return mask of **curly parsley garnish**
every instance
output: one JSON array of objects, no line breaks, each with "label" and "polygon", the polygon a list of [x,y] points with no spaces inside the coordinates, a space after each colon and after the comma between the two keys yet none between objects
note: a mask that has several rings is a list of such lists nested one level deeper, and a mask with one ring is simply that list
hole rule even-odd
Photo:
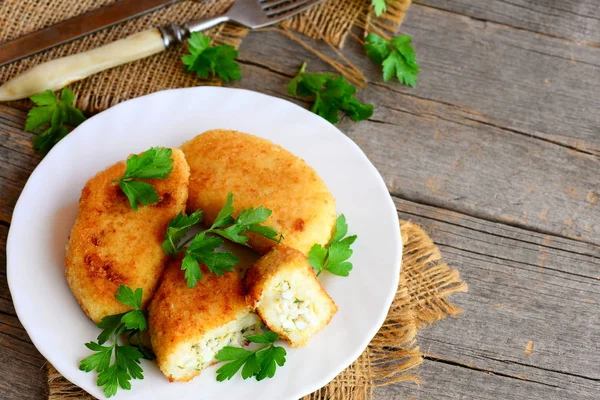
[{"label": "curly parsley garnish", "polygon": [[[121,284],[115,297],[118,301],[133,308],[131,311],[103,318],[97,325],[102,331],[97,338],[97,342],[89,342],[84,345],[96,353],[81,360],[79,369],[86,372],[90,372],[94,370],[98,371],[97,385],[102,387],[106,397],[113,397],[119,388],[126,390],[131,390],[130,379],[144,379],[143,370],[140,364],[140,358],[155,359],[152,351],[143,345],[141,339],[141,332],[147,329],[147,322],[145,312],[141,309],[142,299],[142,289],[138,288],[134,291],[128,287]],[[127,344],[119,345],[119,339],[122,335],[127,337]],[[103,344],[112,339],[112,345]],[[131,342],[134,337],[136,342]],[[114,359],[112,355],[114,351]]]},{"label": "curly parsley garnish", "polygon": [[317,244],[313,245],[309,253],[308,261],[318,275],[322,272],[326,271],[339,276],[348,276],[353,267],[352,263],[347,260],[352,256],[353,252],[351,246],[358,237],[355,235],[345,237],[348,231],[348,226],[344,215],[342,214],[337,219],[334,233],[332,238],[327,247]]},{"label": "curly parsley garnish", "polygon": [[248,336],[245,338],[251,342],[263,345],[254,350],[249,350],[237,347],[230,346],[226,346],[217,353],[215,358],[220,361],[230,361],[217,369],[217,380],[220,382],[231,379],[242,368],[242,378],[247,379],[255,376],[258,381],[268,378],[272,378],[275,375],[277,367],[285,365],[287,352],[283,347],[275,346],[274,342],[280,338],[275,332],[269,331],[261,335]]},{"label": "curly parsley garnish", "polygon": [[[198,281],[202,279],[202,273],[199,263],[205,264],[209,270],[218,275],[222,275],[226,272],[232,271],[239,260],[234,254],[228,251],[216,251],[224,243],[220,237],[206,235],[210,233],[215,234],[238,244],[247,245],[248,237],[242,234],[249,232],[254,232],[272,240],[278,240],[278,233],[275,229],[260,224],[266,221],[273,211],[263,207],[243,209],[235,219],[232,215],[234,211],[233,203],[234,195],[229,193],[225,204],[210,227],[181,244],[178,244],[186,235],[190,227],[201,222],[204,215],[200,209],[187,217],[181,213],[169,223],[162,246],[165,253],[173,256],[180,253],[184,253],[181,269],[185,271],[185,276],[189,287],[194,288]],[[185,247],[191,241],[189,247]]]}]

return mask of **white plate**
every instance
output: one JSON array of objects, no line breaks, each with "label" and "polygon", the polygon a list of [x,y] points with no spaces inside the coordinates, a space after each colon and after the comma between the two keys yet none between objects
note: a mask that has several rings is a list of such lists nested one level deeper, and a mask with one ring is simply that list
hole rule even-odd
[{"label": "white plate", "polygon": [[354,268],[349,277],[344,278],[323,274],[321,281],[340,308],[331,323],[304,348],[288,349],[287,364],[278,370],[274,378],[259,382],[236,377],[230,381],[218,383],[214,366],[189,383],[168,383],[153,362],[142,360],[145,379],[132,381],[132,391],[118,391],[118,399],[234,399],[297,399],[324,386],[358,357],[382,325],[397,288],[401,257],[401,241],[395,208],[384,183],[377,171],[357,145],[324,119],[290,102],[246,90],[209,87],[198,87],[160,92],[122,103],[86,121],[63,140],[46,156],[29,178],[14,210],[7,246],[7,273],[10,290],[18,316],[38,350],[69,380],[98,398],[104,398],[102,390],[96,386],[96,374],[78,371],[79,361],[90,354],[83,343],[95,340],[99,331],[80,309],[65,281],[63,260],[68,236],[75,219],[80,192],[86,181],[106,167],[152,146],[177,146],[206,130],[216,128],[235,129],[269,139],[306,160],[322,177],[337,200],[337,212],[346,214],[351,234],[358,235],[352,260]]}]

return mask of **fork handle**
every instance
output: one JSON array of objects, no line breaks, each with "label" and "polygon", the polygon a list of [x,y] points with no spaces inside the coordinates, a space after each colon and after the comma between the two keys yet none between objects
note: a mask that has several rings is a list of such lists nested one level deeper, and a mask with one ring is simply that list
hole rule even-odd
[{"label": "fork handle", "polygon": [[200,31],[229,20],[228,16],[217,16],[180,25],[174,24],[159,28],[152,28],[88,51],[65,57],[56,59],[37,65],[3,84],[0,88],[0,101],[8,101],[26,98],[49,89],[55,91],[93,74],[161,52],[174,43],[181,43],[190,32]]}]

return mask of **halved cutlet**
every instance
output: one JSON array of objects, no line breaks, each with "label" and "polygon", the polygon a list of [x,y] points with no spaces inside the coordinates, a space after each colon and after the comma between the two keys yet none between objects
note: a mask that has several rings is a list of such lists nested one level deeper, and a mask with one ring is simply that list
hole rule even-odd
[{"label": "halved cutlet", "polygon": [[153,185],[159,195],[159,202],[149,206],[141,206],[136,212],[132,209],[126,196],[114,181],[124,175],[126,163],[120,162],[99,173],[85,184],[80,198],[77,218],[71,232],[66,251],[65,266],[66,279],[75,297],[87,315],[95,322],[99,322],[103,317],[128,311],[129,307],[118,302],[114,297],[120,285],[143,289],[143,307],[152,296],[168,260],[161,246],[167,225],[179,212],[184,211],[188,195],[189,167],[181,150],[172,149],[173,169],[168,178],[144,180]]},{"label": "halved cutlet", "polygon": [[[304,160],[268,140],[248,134],[230,130],[211,130],[197,136],[181,146],[190,166],[191,172],[188,211],[192,212],[198,209],[205,211],[205,222],[212,223],[225,203],[229,191],[234,194],[235,215],[244,209],[262,206],[272,210],[272,214],[264,224],[274,228],[283,235],[283,243],[307,255],[314,243],[325,245],[330,239],[335,221],[336,215],[334,198],[321,178]],[[251,232],[248,244],[262,255],[275,246],[276,242]]]},{"label": "halved cutlet", "polygon": [[192,290],[187,286],[184,273],[181,269],[181,256],[167,267],[159,288],[149,306],[149,330],[151,341],[159,367],[169,381],[187,381],[200,374],[204,368],[214,363],[216,353],[225,346],[230,345],[236,346],[244,343],[244,335],[254,334],[261,324],[257,315],[252,312],[245,302],[243,285],[238,273],[234,271],[218,276],[201,264],[203,277]]},{"label": "halved cutlet", "polygon": [[247,293],[247,301],[251,307],[255,308],[267,327],[278,334],[293,347],[298,347],[306,345],[311,337],[328,324],[337,310],[337,306],[321,285],[308,261],[301,252],[283,245],[278,245],[249,268],[246,273],[245,282]]}]

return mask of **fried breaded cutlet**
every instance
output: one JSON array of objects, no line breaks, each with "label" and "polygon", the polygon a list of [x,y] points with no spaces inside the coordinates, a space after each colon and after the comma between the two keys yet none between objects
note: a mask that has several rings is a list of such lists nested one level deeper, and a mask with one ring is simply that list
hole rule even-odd
[{"label": "fried breaded cutlet", "polygon": [[187,286],[184,273],[181,269],[181,256],[167,267],[160,285],[149,307],[149,330],[152,346],[157,358],[158,366],[169,381],[187,381],[200,374],[203,369],[215,362],[215,355],[224,347],[228,345],[238,346],[245,342],[244,335],[254,334],[260,326],[260,318],[250,310],[245,301],[242,281],[237,272],[227,272],[221,277],[209,271],[204,265],[200,265],[203,277],[192,290]]},{"label": "fried breaded cutlet", "polygon": [[[305,161],[270,141],[240,132],[228,130],[210,130],[185,143],[181,148],[185,154],[191,169],[190,188],[187,208],[190,212],[201,208],[205,213],[205,222],[212,223],[225,203],[229,191],[233,193],[236,213],[246,208],[263,206],[272,210],[272,214],[264,224],[273,227],[284,236],[283,243],[304,253],[308,253],[313,244],[326,244],[330,239],[335,220],[335,200],[323,181],[318,175]],[[250,231],[249,235],[249,245],[255,250],[264,255],[277,243]]]},{"label": "fried breaded cutlet", "polygon": [[143,289],[143,307],[152,296],[168,260],[161,246],[168,223],[180,212],[185,210],[188,193],[189,167],[181,150],[172,149],[173,169],[168,178],[144,180],[153,185],[159,195],[159,202],[149,206],[141,206],[136,212],[132,209],[126,196],[115,181],[125,173],[126,163],[120,162],[99,173],[87,182],[80,198],[77,218],[71,232],[67,247],[65,263],[67,281],[75,297],[87,315],[95,322],[100,321],[103,317],[128,311],[128,307],[118,302],[114,297],[120,285]]},{"label": "fried breaded cutlet", "polygon": [[246,296],[248,304],[255,309],[267,327],[278,334],[293,347],[298,347],[306,345],[311,337],[326,326],[337,311],[337,306],[319,282],[314,271],[303,254],[296,250],[283,245],[278,245],[249,268],[244,281],[247,292]]}]

